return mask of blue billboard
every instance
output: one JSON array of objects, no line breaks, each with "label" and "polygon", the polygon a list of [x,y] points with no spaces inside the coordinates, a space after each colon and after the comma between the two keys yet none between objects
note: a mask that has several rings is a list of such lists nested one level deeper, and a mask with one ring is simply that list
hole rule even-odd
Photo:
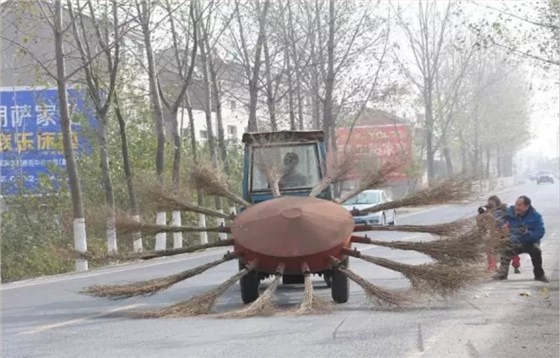
[{"label": "blue billboard", "polygon": [[[39,193],[41,178],[49,179],[56,186],[56,176],[49,170],[54,167],[64,169],[66,162],[63,154],[62,137],[60,122],[58,94],[56,89],[14,88],[0,88],[0,195],[5,196],[14,195],[23,191],[28,194]],[[72,143],[74,150],[78,153],[83,153],[91,150],[83,133],[83,123],[88,123],[93,127],[95,123],[94,112],[87,108],[85,102],[85,93],[74,89],[68,89],[70,111],[72,119]]]}]

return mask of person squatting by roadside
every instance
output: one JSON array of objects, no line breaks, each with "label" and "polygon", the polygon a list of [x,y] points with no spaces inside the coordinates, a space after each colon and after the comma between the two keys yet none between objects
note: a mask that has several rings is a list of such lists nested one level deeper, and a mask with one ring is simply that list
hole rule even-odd
[{"label": "person squatting by roadside", "polygon": [[[478,208],[478,215],[477,220],[480,231],[490,236],[493,235],[489,232],[494,225],[501,227],[506,223],[507,207],[496,195],[492,195],[487,200],[487,204]],[[488,264],[487,271],[497,271],[497,261],[495,249],[489,240],[486,248]],[[514,255],[512,259],[512,265],[516,274],[521,273],[520,268],[520,259],[519,255]],[[485,214],[494,219],[490,226],[484,222]]]},{"label": "person squatting by roadside", "polygon": [[508,275],[510,261],[514,255],[518,255],[522,253],[529,253],[533,266],[534,279],[538,281],[549,282],[542,267],[542,252],[540,248],[540,242],[545,233],[545,229],[542,217],[534,208],[532,205],[531,199],[526,196],[520,196],[516,201],[514,206],[511,206],[507,209],[505,219],[509,234],[509,239],[506,247],[501,254],[500,267],[494,279],[502,280],[507,279]]}]

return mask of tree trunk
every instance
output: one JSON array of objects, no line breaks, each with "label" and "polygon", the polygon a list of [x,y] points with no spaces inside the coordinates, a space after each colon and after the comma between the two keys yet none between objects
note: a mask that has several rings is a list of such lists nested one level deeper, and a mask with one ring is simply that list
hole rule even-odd
[{"label": "tree trunk", "polygon": [[330,152],[333,139],[335,138],[331,138],[331,129],[333,126],[333,96],[335,76],[334,71],[334,51],[335,43],[334,45],[335,23],[335,0],[329,0],[329,15],[328,34],[327,57],[327,75],[325,81],[325,95],[323,119],[323,129],[325,133],[325,141]]},{"label": "tree trunk", "polygon": [[[174,189],[177,193],[180,189],[180,172],[182,156],[182,143],[180,130],[178,120],[178,113],[179,107],[174,107],[171,115],[173,140],[174,144],[173,164],[172,173],[172,180]],[[183,233],[179,232],[175,232],[173,235],[173,248],[177,249],[182,247],[183,239]],[[172,213],[172,226],[182,226],[182,221],[181,212],[175,209]]]},{"label": "tree trunk", "polygon": [[274,94],[273,84],[271,72],[271,66],[269,52],[268,43],[265,37],[264,45],[263,43],[264,48],[265,68],[266,85],[267,105],[269,113],[270,118],[270,122],[272,131],[277,131],[278,129],[276,117],[276,100]]},{"label": "tree trunk", "polygon": [[107,117],[98,113],[98,134],[100,150],[100,156],[103,184],[105,191],[105,196],[106,204],[110,209],[106,219],[106,225],[107,247],[109,253],[115,253],[118,251],[117,244],[117,238],[115,224],[115,207],[113,187],[110,171],[109,162],[109,155],[107,139]]},{"label": "tree trunk", "polygon": [[258,131],[258,126],[256,113],[257,109],[258,91],[258,86],[261,62],[261,54],[265,35],[267,14],[270,4],[270,0],[265,0],[264,7],[261,12],[259,2],[256,3],[258,16],[259,30],[257,40],[255,47],[255,56],[251,79],[249,79],[249,110],[248,131],[253,132]]},{"label": "tree trunk", "polygon": [[[157,84],[157,76],[155,68],[155,63],[151,38],[151,30],[148,23],[143,23],[142,27],[144,38],[144,42],[147,59],[150,97],[152,103],[153,113],[153,118],[155,123],[157,138],[156,165],[156,174],[161,178],[163,177],[164,167],[165,132],[164,123],[164,116]],[[142,4],[145,15],[147,12],[147,4],[144,0]]]},{"label": "tree trunk", "polygon": [[[143,17],[141,25],[148,66],[149,88],[151,102],[153,110],[153,118],[155,123],[157,138],[156,163],[156,173],[160,182],[163,183],[164,168],[165,138],[164,117],[157,82],[157,76],[151,38],[152,30],[149,21],[150,19],[149,14],[151,10],[149,10],[147,1],[141,1]],[[157,233],[156,238],[155,250],[162,250],[167,248],[167,233]],[[161,225],[166,225],[166,212],[158,212],[157,217],[156,224]]]},{"label": "tree trunk", "polygon": [[431,184],[435,178],[434,167],[435,156],[433,142],[433,131],[434,121],[433,117],[432,96],[432,90],[431,85],[428,80],[425,84],[424,103],[425,109],[426,147],[427,161],[427,165],[428,183]]},{"label": "tree trunk", "polygon": [[489,148],[487,148],[486,151],[486,161],[485,176],[488,180],[490,177],[490,167],[491,157],[491,153]]},{"label": "tree trunk", "polygon": [[[76,251],[81,252],[87,251],[87,239],[81,185],[72,147],[72,136],[71,121],[68,103],[63,36],[62,30],[63,26],[62,4],[60,0],[55,0],[55,21],[53,29],[55,48],[57,80],[57,84],[60,113],[60,119],[63,141],[63,147],[73,207],[73,220],[74,242]],[[88,270],[88,263],[86,260],[76,259],[76,271],[82,271]]]},{"label": "tree trunk", "polygon": [[290,130],[296,130],[296,122],[294,106],[293,89],[293,82],[291,66],[291,62],[288,54],[288,50],[286,48],[285,52],[287,57],[286,64],[287,62],[287,68],[286,73],[287,71],[288,89],[289,114],[290,124]]},{"label": "tree trunk", "polygon": [[446,161],[446,165],[447,177],[450,178],[453,176],[453,166],[449,148],[446,146],[444,146],[442,150]]},{"label": "tree trunk", "polygon": [[[205,115],[207,129],[208,143],[212,164],[214,168],[218,168],[218,156],[215,141],[212,119],[212,95],[208,65],[208,59],[204,41],[200,41],[200,48],[201,64],[203,75],[204,103],[203,104]],[[220,210],[222,207],[222,203],[220,198],[216,195],[215,200],[215,204],[216,210]]]},{"label": "tree trunk", "polygon": [[[187,93],[185,97],[185,106],[186,106],[189,119],[190,137],[191,148],[193,156],[193,161],[195,165],[198,164],[199,159],[198,154],[196,138],[195,134],[196,134],[194,118],[192,107],[188,93]],[[206,232],[200,232],[200,243],[203,244],[208,243],[208,237]],[[197,190],[197,205],[202,206],[203,202],[202,192],[199,190]],[[199,226],[203,228],[202,224],[206,224],[205,215],[203,214],[199,214]]]},{"label": "tree trunk", "polygon": [[[130,161],[128,142],[126,131],[126,123],[122,114],[119,100],[116,94],[114,99],[115,103],[115,111],[119,127],[119,133],[121,141],[121,149],[123,160],[123,166],[127,187],[130,205],[130,211],[134,219],[138,221],[140,220],[137,200],[133,180],[133,174]],[[143,250],[142,236],[140,232],[134,234],[133,249],[136,253]]]},{"label": "tree trunk", "polygon": [[295,37],[294,32],[293,17],[291,7],[291,2],[287,2],[286,6],[288,7],[288,23],[290,38],[289,42],[291,46],[292,53],[295,73],[296,77],[296,91],[298,114],[298,124],[300,130],[304,130],[303,105],[301,86],[302,79],[301,78],[301,69],[300,69]]},{"label": "tree trunk", "polygon": [[223,121],[222,108],[221,93],[221,89],[218,82],[217,71],[214,66],[213,55],[208,51],[208,65],[211,79],[212,93],[212,97],[216,106],[216,114],[218,141],[218,145],[220,156],[226,175],[229,175],[229,165],[227,159],[227,147],[225,137]]}]

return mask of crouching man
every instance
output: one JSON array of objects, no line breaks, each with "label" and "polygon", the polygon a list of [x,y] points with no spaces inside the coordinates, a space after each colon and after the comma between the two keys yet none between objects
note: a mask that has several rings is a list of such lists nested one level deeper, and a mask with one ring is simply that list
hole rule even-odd
[{"label": "crouching man", "polygon": [[514,206],[509,207],[505,218],[506,224],[509,228],[509,240],[507,245],[501,255],[501,259],[499,271],[494,277],[496,279],[507,279],[509,266],[513,256],[523,253],[529,254],[531,258],[533,266],[534,279],[543,282],[548,282],[542,266],[542,253],[540,247],[540,241],[543,237],[545,233],[544,223],[542,217],[534,208],[531,204],[531,200],[525,196],[520,196],[516,201]]}]

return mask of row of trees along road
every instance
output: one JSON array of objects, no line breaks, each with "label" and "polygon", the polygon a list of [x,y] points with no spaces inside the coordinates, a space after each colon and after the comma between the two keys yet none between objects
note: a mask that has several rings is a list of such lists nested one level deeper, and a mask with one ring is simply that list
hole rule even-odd
[{"label": "row of trees along road", "polygon": [[[462,172],[488,178],[492,172],[504,171],[513,154],[529,140],[529,101],[533,93],[525,74],[528,43],[519,38],[500,38],[496,27],[472,21],[470,10],[478,5],[424,0],[415,4],[324,0],[298,1],[137,0],[131,1],[56,0],[52,1],[7,1],[2,4],[2,43],[14,58],[31,63],[36,74],[35,85],[58,86],[66,169],[58,174],[67,187],[55,195],[9,198],[10,210],[3,213],[2,240],[2,280],[72,270],[73,262],[58,254],[57,247],[64,246],[84,250],[142,250],[144,246],[162,249],[168,246],[166,234],[117,241],[114,210],[123,209],[139,219],[160,223],[207,225],[205,217],[173,212],[171,218],[147,209],[135,178],[157,177],[157,182],[182,191],[187,183],[181,174],[191,164],[209,160],[214,167],[224,169],[236,189],[240,189],[242,158],[238,142],[226,138],[224,123],[224,104],[239,102],[248,130],[323,129],[331,150],[336,150],[336,128],[354,125],[366,108],[378,108],[407,117],[415,128],[414,160],[408,172],[413,183],[427,170],[429,180]],[[95,150],[92,155],[76,157],[72,149],[70,122],[80,116],[70,111],[66,94],[69,87],[84,89],[98,124],[92,136]],[[38,35],[29,28],[49,26],[51,51],[37,52]],[[231,204],[192,193],[192,200],[224,211],[233,209]],[[196,140],[195,125],[197,110],[203,111],[208,137],[203,143]],[[99,232],[90,223],[101,205],[107,209],[105,231]],[[174,248],[195,240],[215,240],[204,235],[196,237],[173,235]],[[491,20],[515,31],[503,14]],[[552,8],[537,13],[554,20]],[[89,268],[86,261],[77,261],[79,271]],[[558,66],[557,59],[544,62],[549,66]],[[523,50],[511,51],[522,43]]]}]

